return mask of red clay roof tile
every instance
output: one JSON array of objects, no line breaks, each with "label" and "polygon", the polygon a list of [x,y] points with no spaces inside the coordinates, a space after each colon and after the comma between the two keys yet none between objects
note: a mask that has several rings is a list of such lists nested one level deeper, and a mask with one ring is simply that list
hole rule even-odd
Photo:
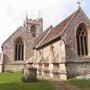
[{"label": "red clay roof tile", "polygon": [[42,41],[38,44],[37,44],[36,48],[42,47],[44,45],[55,39],[60,36],[63,32],[65,28],[72,19],[78,12],[80,9],[79,7],[79,9],[68,17],[56,26],[51,30],[43,40],[44,41]]}]

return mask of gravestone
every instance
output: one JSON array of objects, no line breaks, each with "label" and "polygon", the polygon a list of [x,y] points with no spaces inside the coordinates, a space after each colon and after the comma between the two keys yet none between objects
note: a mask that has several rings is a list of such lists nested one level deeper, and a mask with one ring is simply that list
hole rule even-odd
[{"label": "gravestone", "polygon": [[31,63],[29,63],[25,65],[23,72],[23,81],[26,82],[36,82],[37,80],[37,69],[31,65],[33,64]]}]

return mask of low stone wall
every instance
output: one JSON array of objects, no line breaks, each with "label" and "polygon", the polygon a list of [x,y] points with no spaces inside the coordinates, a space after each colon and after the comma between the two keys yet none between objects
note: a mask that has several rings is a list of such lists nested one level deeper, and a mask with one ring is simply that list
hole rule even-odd
[{"label": "low stone wall", "polygon": [[[67,80],[67,72],[66,72],[66,66],[65,66],[65,63],[63,62],[62,63],[56,63],[56,64],[54,63],[54,64],[52,64],[52,67],[47,67],[45,65],[42,65],[39,67],[39,64],[37,69],[38,74],[41,75],[43,78],[45,78],[45,79],[53,79],[54,80],[55,79],[55,80]],[[51,63],[49,63],[49,66],[51,65]],[[43,67],[44,66],[44,67]]]},{"label": "low stone wall", "polygon": [[9,65],[4,65],[4,71],[8,72],[9,71],[13,72],[22,71],[23,70],[24,64],[7,64]]},{"label": "low stone wall", "polygon": [[67,72],[68,78],[81,75],[89,74],[90,72],[90,63],[88,62],[80,62],[76,63],[78,62],[75,62],[71,63],[67,63],[66,68],[67,66]]}]

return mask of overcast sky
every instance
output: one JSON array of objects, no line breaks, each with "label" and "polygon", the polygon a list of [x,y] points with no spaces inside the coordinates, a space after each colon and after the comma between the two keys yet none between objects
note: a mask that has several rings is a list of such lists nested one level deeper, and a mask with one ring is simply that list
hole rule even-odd
[{"label": "overcast sky", "polygon": [[[40,9],[41,13],[41,17],[43,17],[44,23],[44,29],[45,29],[50,25],[56,26],[55,25],[57,24],[66,17],[74,11],[77,10],[77,3],[76,5],[77,0],[0,0],[0,46],[18,27],[23,25],[23,22],[25,19],[26,14],[28,14],[28,17],[33,19],[38,17],[39,16],[39,12],[38,12]],[[90,0],[79,0],[81,1],[81,5],[83,9],[89,18],[90,14]]]}]

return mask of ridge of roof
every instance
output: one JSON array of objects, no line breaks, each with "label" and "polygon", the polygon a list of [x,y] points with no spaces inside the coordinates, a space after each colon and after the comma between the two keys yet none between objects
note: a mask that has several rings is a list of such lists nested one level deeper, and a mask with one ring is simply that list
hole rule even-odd
[{"label": "ridge of roof", "polygon": [[[44,38],[44,39],[42,40],[42,42],[39,43],[39,45],[36,48],[38,48],[42,46],[45,44],[53,40],[58,37],[64,32],[73,19],[79,11],[81,9],[81,7],[77,9],[79,9],[74,12],[73,13],[57,25],[47,35],[47,37]],[[52,36],[50,37],[50,35]],[[57,31],[57,32],[56,31]],[[52,34],[52,35],[51,34]],[[49,38],[48,37],[49,37]]]}]

